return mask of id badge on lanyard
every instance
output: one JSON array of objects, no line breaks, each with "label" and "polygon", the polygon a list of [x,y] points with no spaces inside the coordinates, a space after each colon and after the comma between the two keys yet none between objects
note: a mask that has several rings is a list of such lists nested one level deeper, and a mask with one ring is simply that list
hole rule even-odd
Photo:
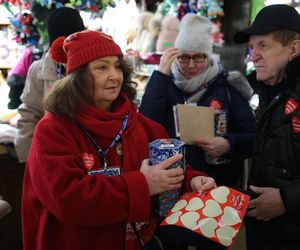
[{"label": "id badge on lanyard", "polygon": [[110,167],[101,169],[93,170],[88,171],[88,174],[92,176],[94,176],[100,174],[106,176],[117,176],[121,175],[121,171],[120,167]]},{"label": "id badge on lanyard", "polygon": [[121,167],[117,166],[108,167],[107,154],[110,149],[114,147],[121,138],[122,133],[125,131],[127,124],[129,115],[128,111],[123,119],[121,128],[120,129],[118,133],[113,140],[109,146],[105,151],[101,149],[101,148],[96,142],[92,135],[89,132],[79,121],[75,120],[76,122],[81,128],[92,143],[96,149],[97,153],[99,156],[103,161],[103,168],[94,170],[89,170],[87,173],[92,176],[94,176],[100,174],[106,176],[117,176],[121,175]]}]

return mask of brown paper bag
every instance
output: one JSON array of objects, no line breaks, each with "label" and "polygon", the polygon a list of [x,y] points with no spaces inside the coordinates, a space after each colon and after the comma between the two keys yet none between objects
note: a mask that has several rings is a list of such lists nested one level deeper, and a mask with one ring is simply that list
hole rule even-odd
[{"label": "brown paper bag", "polygon": [[214,137],[214,109],[211,107],[205,107],[192,105],[180,104],[176,104],[174,112],[175,124],[177,135],[181,137],[179,138],[187,144],[195,144],[195,140],[199,137],[205,136],[206,137]]}]

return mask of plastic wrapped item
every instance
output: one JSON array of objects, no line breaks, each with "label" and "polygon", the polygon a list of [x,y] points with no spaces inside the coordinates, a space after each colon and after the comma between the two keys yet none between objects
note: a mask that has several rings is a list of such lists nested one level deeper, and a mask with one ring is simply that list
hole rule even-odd
[{"label": "plastic wrapped item", "polygon": [[[179,161],[176,162],[169,167],[172,168],[177,168],[179,167],[185,170],[185,146],[183,142],[179,140],[175,139],[158,139],[149,143],[149,155],[150,165],[155,165],[169,158],[178,153],[182,154],[183,158]],[[159,194],[159,201],[158,205],[159,215],[162,217],[166,216],[171,209],[177,201],[179,197],[179,190],[172,190],[170,191],[163,192]]]},{"label": "plastic wrapped item", "polygon": [[191,230],[199,235],[199,237],[205,237],[227,247],[231,247],[238,233],[250,199],[250,196],[231,188],[224,186],[219,186],[202,194],[189,192],[182,195],[178,201],[171,210],[161,224],[163,226],[168,226],[172,225],[182,227]]},{"label": "plastic wrapped item", "polygon": [[[149,143],[149,156],[150,164],[153,165],[159,164],[161,162],[179,153],[185,156],[185,143],[177,139],[158,139]],[[175,168],[180,167],[184,170],[185,170],[185,157],[184,157],[179,161],[174,163],[171,167],[171,168]]]},{"label": "plastic wrapped item", "polygon": [[[227,111],[225,110],[215,110],[214,113],[214,122],[215,136],[225,136],[227,132],[227,126],[228,128],[227,119]],[[208,164],[215,165],[225,164],[230,162],[230,159],[228,159],[221,157],[215,157],[205,153],[205,160]]]}]

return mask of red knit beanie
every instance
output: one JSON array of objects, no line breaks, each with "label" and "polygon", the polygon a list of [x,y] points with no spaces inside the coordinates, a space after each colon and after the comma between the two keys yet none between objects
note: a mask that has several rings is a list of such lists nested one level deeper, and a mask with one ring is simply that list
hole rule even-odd
[{"label": "red knit beanie", "polygon": [[67,65],[67,74],[68,74],[84,65],[89,63],[99,58],[109,56],[124,56],[120,48],[114,41],[111,36],[104,34],[106,33],[96,31],[84,30],[86,31],[77,32],[68,36],[67,38],[63,37],[60,37],[55,40],[52,45],[50,51],[52,59],[57,62],[62,63]]}]

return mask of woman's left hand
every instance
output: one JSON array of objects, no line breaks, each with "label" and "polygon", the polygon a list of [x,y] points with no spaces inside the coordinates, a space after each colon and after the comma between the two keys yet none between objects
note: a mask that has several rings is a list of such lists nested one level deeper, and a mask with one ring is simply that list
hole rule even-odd
[{"label": "woman's left hand", "polygon": [[201,194],[203,192],[212,188],[216,187],[216,185],[215,181],[212,177],[204,176],[195,176],[197,177],[193,177],[190,182],[190,186],[192,190],[192,191],[197,192]]},{"label": "woman's left hand", "polygon": [[219,157],[226,153],[230,150],[230,142],[226,139],[222,137],[218,136],[216,137],[210,137],[212,138],[207,137],[199,138],[196,140],[196,144],[200,147],[210,155],[215,157]]}]

